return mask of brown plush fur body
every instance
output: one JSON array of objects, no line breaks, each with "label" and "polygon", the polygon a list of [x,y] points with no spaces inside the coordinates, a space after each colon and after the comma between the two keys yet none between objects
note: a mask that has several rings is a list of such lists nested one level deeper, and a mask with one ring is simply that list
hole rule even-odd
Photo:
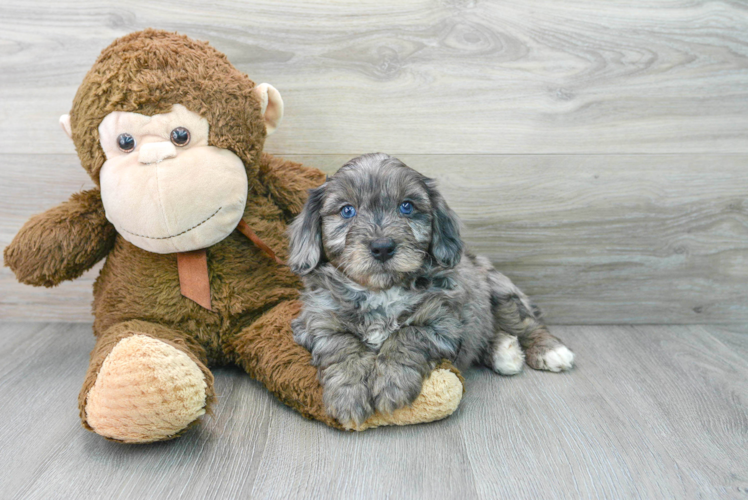
[{"label": "brown plush fur body", "polygon": [[[326,415],[321,404],[321,392],[315,371],[310,365],[310,354],[292,341],[290,322],[299,312],[298,296],[301,284],[286,266],[279,266],[242,234],[235,230],[229,237],[207,249],[213,311],[209,311],[180,295],[176,254],[155,254],[138,248],[117,235],[112,249],[94,287],[94,332],[100,343],[110,348],[95,350],[80,402],[84,422],[85,395],[95,381],[99,366],[116,343],[111,338],[121,339],[123,335],[145,333],[164,341],[177,344],[198,360],[207,377],[212,378],[206,366],[237,363],[284,402],[307,416],[337,427],[338,423]],[[321,184],[325,178],[321,172],[263,155],[264,187],[258,192],[250,192],[243,218],[278,256],[285,260],[287,242],[284,235],[287,221],[284,209],[298,209],[305,198],[306,188]],[[273,201],[271,192],[294,190],[299,202],[283,207]],[[281,174],[286,179],[296,180],[297,186],[277,186],[275,174]],[[139,322],[137,328],[132,326],[135,319]]]},{"label": "brown plush fur body", "polygon": [[[21,282],[39,286],[53,286],[64,280],[75,278],[106,255],[106,262],[94,286],[94,331],[97,341],[79,400],[82,422],[88,428],[85,414],[86,398],[106,357],[120,340],[134,334],[144,334],[165,342],[187,353],[203,371],[208,383],[208,411],[213,399],[212,376],[207,366],[236,363],[261,382],[281,400],[306,416],[340,428],[339,423],[326,415],[321,401],[322,392],[308,352],[293,341],[290,323],[301,309],[297,300],[302,283],[289,269],[276,263],[238,231],[207,249],[213,311],[208,311],[180,294],[176,254],[155,254],[136,247],[120,236],[106,219],[98,189],[74,194],[68,202],[30,220],[5,251],[5,264],[11,267]],[[282,259],[286,258],[287,241],[285,231],[289,219],[300,210],[306,197],[306,190],[324,182],[324,173],[264,154],[260,166],[261,182],[250,192],[243,218],[264,242]]]},{"label": "brown plush fur body", "polygon": [[[86,398],[106,357],[120,340],[139,333],[156,338],[188,354],[204,373],[207,384],[207,411],[213,399],[212,376],[207,366],[236,362],[283,401],[307,416],[339,428],[339,423],[325,414],[321,400],[321,389],[308,352],[293,342],[290,323],[300,309],[297,299],[301,283],[285,266],[278,265],[238,231],[207,249],[213,312],[181,296],[176,255],[149,253],[124,240],[107,220],[98,188],[73,195],[69,201],[31,219],[4,251],[5,262],[23,283],[49,287],[78,276],[106,256],[106,262],[94,287],[94,331],[97,341],[79,400],[83,425],[90,429],[86,419]],[[285,258],[287,242],[285,237],[286,223],[302,209],[307,190],[325,181],[322,172],[261,154],[265,133],[260,107],[251,93],[254,83],[206,43],[162,31],[148,30],[122,37],[103,51],[79,88],[71,112],[72,136],[83,167],[98,186],[100,169],[106,159],[99,143],[98,126],[111,111],[123,111],[151,115],[167,112],[178,103],[208,119],[210,126],[209,144],[232,151],[244,161],[250,187],[243,219],[281,258]]]},{"label": "brown plush fur body", "polygon": [[[205,348],[210,362],[217,363],[233,361],[223,348],[227,335],[236,335],[240,328],[249,325],[274,306],[297,298],[300,283],[287,267],[277,264],[240,232],[234,231],[230,236],[207,249],[213,311],[207,310],[181,296],[180,291],[176,254],[157,254],[140,249],[118,235],[94,288],[95,334],[100,335],[113,325],[124,321],[149,318],[196,337]],[[267,189],[250,193],[243,218],[262,240],[272,248],[283,260],[286,254],[286,239],[284,235],[287,221],[282,209],[272,201]],[[301,184],[316,185],[323,181],[324,175],[320,172],[292,164]],[[302,198],[306,190],[301,189],[297,194]],[[271,160],[266,154],[262,159]]]}]

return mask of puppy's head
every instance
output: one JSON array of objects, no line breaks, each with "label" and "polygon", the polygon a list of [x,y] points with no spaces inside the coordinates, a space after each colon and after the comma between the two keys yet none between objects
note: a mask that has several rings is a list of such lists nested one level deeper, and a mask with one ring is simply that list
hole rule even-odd
[{"label": "puppy's head", "polygon": [[290,226],[291,242],[289,262],[293,271],[301,275],[308,274],[323,261],[327,260],[356,282],[371,289],[386,289],[402,281],[408,274],[418,270],[426,262],[445,267],[453,267],[460,261],[462,250],[458,219],[436,189],[435,182],[412,170],[397,159],[381,153],[360,156],[348,162],[322,186],[311,191],[303,211]]}]

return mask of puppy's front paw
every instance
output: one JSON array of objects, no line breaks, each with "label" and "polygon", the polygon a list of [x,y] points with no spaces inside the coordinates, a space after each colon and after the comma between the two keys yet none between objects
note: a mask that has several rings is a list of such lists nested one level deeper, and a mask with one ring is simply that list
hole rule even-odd
[{"label": "puppy's front paw", "polygon": [[325,386],[323,397],[327,413],[338,421],[345,427],[350,428],[355,426],[359,426],[371,416],[374,412],[370,389],[363,383],[357,383],[353,384],[344,384],[336,386]]},{"label": "puppy's front paw", "polygon": [[420,394],[423,382],[423,377],[418,371],[408,367],[390,364],[378,364],[372,390],[376,410],[384,414],[389,414],[398,409],[411,404]]}]

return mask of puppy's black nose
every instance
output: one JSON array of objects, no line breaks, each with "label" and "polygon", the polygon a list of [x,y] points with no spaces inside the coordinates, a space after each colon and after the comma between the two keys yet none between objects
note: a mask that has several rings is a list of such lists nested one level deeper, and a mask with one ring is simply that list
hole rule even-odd
[{"label": "puppy's black nose", "polygon": [[377,260],[384,262],[390,259],[395,253],[396,244],[391,238],[380,238],[370,242],[370,251],[373,257]]}]

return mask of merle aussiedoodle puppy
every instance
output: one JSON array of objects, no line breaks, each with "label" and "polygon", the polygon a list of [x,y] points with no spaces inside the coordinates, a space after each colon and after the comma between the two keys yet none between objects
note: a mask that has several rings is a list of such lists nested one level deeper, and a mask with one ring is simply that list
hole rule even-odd
[{"label": "merle aussiedoodle puppy", "polygon": [[509,279],[494,269],[489,260],[465,250],[459,232],[459,220],[438,192],[434,181],[405,166],[400,160],[380,153],[363,155],[348,162],[322,186],[311,191],[305,207],[290,229],[291,238],[289,264],[304,280],[303,313],[293,322],[294,338],[311,352],[314,365],[318,367],[327,411],[344,425],[361,424],[376,410],[387,413],[409,404],[419,395],[424,378],[440,359],[448,359],[462,369],[479,361],[503,375],[520,373],[525,360],[532,368],[557,372],[572,368],[574,355],[561,341],[550,335],[539,319],[539,311]]}]

